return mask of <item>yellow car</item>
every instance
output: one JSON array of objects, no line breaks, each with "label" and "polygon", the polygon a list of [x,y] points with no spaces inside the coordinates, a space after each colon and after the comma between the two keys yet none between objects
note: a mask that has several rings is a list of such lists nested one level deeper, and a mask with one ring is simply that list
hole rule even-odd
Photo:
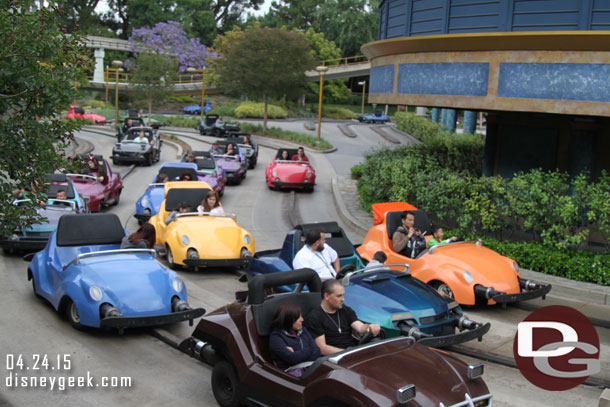
[{"label": "yellow car", "polygon": [[198,181],[168,182],[165,187],[166,191],[165,198],[157,214],[148,221],[156,228],[156,243],[164,248],[167,254],[167,259],[171,268],[177,268],[181,266],[187,266],[197,269],[201,267],[246,267],[249,263],[255,250],[255,243],[252,235],[238,224],[233,214],[213,215],[208,213],[186,212],[177,214],[174,220],[166,224],[165,221],[170,215],[183,202],[196,209],[211,188],[207,183]]}]

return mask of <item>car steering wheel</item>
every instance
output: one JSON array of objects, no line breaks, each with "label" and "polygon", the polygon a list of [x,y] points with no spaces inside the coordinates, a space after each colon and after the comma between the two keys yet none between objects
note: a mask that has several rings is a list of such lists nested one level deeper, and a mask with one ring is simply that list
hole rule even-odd
[{"label": "car steering wheel", "polygon": [[348,264],[344,266],[337,272],[337,273],[335,277],[338,280],[342,279],[347,273],[351,272],[356,270],[356,266],[353,264]]},{"label": "car steering wheel", "polygon": [[366,332],[360,339],[358,345],[362,345],[370,342],[374,337],[375,336],[371,333],[373,332]]}]

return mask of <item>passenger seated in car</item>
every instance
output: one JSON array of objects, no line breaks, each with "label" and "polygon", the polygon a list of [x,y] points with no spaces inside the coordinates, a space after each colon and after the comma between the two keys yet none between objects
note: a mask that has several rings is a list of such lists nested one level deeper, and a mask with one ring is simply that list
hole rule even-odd
[{"label": "passenger seated in car", "polygon": [[168,176],[164,173],[159,173],[154,183],[164,183],[168,182]]},{"label": "passenger seated in car", "polygon": [[180,178],[179,176],[179,181],[192,181],[191,175],[190,173],[185,171],[186,172],[181,173]]},{"label": "passenger seated in car", "polygon": [[72,205],[70,202],[64,201],[67,200],[67,194],[65,190],[61,189],[60,188],[57,192],[53,202],[53,206],[60,206],[71,207]]},{"label": "passenger seated in car", "polygon": [[107,178],[106,173],[102,165],[93,158],[90,158],[87,163],[87,172],[88,174],[96,177],[97,181],[104,184],[107,182]]},{"label": "passenger seated in car", "polygon": [[410,212],[403,212],[401,215],[401,219],[402,225],[398,227],[392,236],[393,246],[394,251],[404,256],[411,258],[416,258],[418,254],[426,248],[426,241],[419,229],[414,228],[415,220],[415,215]]},{"label": "passenger seated in car", "polygon": [[289,155],[287,150],[283,150],[281,153],[281,156],[277,159],[282,160],[290,161]]},{"label": "passenger seated in car", "polygon": [[224,153],[217,142],[214,142],[209,150],[211,154],[216,155],[221,155]]},{"label": "passenger seated in car", "polygon": [[303,320],[301,308],[298,304],[286,303],[281,305],[277,310],[271,325],[272,330],[269,339],[269,349],[273,362],[278,368],[286,370],[290,374],[296,377],[300,377],[307,366],[294,366],[307,362],[312,362],[316,359],[321,356],[320,350],[312,336],[303,325]]},{"label": "passenger seated in car", "polygon": [[226,153],[223,155],[228,156],[236,156],[239,154],[237,150],[234,146],[233,144],[228,144],[226,148]]},{"label": "passenger seated in car", "polygon": [[385,262],[387,259],[387,255],[382,251],[377,251],[374,255],[372,260],[366,265],[365,270],[380,268]]},{"label": "passenger seated in car", "polygon": [[132,119],[127,119],[123,126],[124,133],[126,133],[126,132],[129,128],[133,127],[133,123]]},{"label": "passenger seated in car", "polygon": [[432,230],[433,232],[433,237],[429,240],[428,245],[428,247],[432,247],[439,244],[444,244],[457,241],[458,239],[456,236],[443,240],[444,235],[444,231],[442,226],[435,225]]},{"label": "passenger seated in car", "polygon": [[294,161],[298,161],[309,162],[309,160],[307,156],[305,156],[304,152],[304,148],[300,146],[297,150],[297,154],[292,157],[293,162]]},{"label": "passenger seated in car", "polygon": [[182,202],[178,205],[177,209],[173,210],[170,214],[164,221],[166,225],[167,225],[176,220],[176,218],[177,214],[181,213],[185,213],[192,212],[192,207],[188,204],[186,202]]},{"label": "passenger seated in car", "polygon": [[310,268],[317,272],[321,280],[332,279],[336,277],[340,267],[340,260],[336,251],[325,242],[325,234],[319,229],[315,228],[307,231],[305,238],[305,245],[298,251],[293,260],[293,265],[294,269],[306,268]]},{"label": "passenger seated in car", "polygon": [[140,131],[139,135],[133,140],[136,143],[144,143],[148,144],[149,142],[148,138],[145,136],[145,132],[144,131]]},{"label": "passenger seated in car", "polygon": [[138,228],[136,232],[124,237],[121,242],[120,249],[141,248],[145,249],[147,248],[151,249],[154,245],[156,240],[156,232],[154,226],[149,223],[146,223]]},{"label": "passenger seated in car", "polygon": [[226,214],[225,213],[219,201],[217,193],[212,190],[207,193],[205,198],[202,200],[201,204],[197,208],[198,213],[209,213],[210,215],[214,215],[218,216]]},{"label": "passenger seated in car", "polygon": [[253,145],[251,144],[250,137],[248,136],[243,136],[243,144],[249,146]]},{"label": "passenger seated in car", "polygon": [[187,154],[185,160],[185,162],[193,163],[196,162],[196,158],[193,152],[191,151],[188,153]]}]

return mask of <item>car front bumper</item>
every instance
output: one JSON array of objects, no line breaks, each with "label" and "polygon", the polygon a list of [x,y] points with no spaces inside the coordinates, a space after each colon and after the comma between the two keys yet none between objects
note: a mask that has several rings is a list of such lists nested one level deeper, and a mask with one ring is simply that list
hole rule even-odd
[{"label": "car front bumper", "polygon": [[[503,304],[504,304],[528,300],[541,297],[545,299],[546,295],[551,291],[552,285],[547,283],[547,285],[538,283],[520,278],[519,279],[519,284],[521,289],[521,293],[510,293],[498,292],[493,289],[493,287],[485,287],[477,284],[474,288],[475,297],[477,297]],[[528,288],[533,285],[535,288]]]},{"label": "car front bumper", "polygon": [[276,187],[285,188],[301,188],[312,187],[316,184],[309,182],[288,182],[276,181],[272,181],[271,184],[272,185]]},{"label": "car front bumper", "polygon": [[206,311],[202,308],[197,308],[184,311],[166,314],[138,317],[108,317],[101,320],[100,326],[110,328],[127,328],[153,326],[175,323],[194,319],[202,316]]},{"label": "car front bumper", "polygon": [[185,259],[184,262],[187,266],[198,267],[236,267],[247,266],[252,258],[249,257],[247,258],[223,259]]},{"label": "car front bumper", "polygon": [[21,237],[17,240],[8,239],[4,239],[0,240],[0,247],[6,250],[14,250],[35,251],[39,251],[45,248],[47,244],[50,234],[49,236],[43,237]]},{"label": "car front bumper", "polygon": [[485,324],[480,324],[477,328],[470,330],[466,329],[460,332],[454,334],[424,338],[418,340],[418,343],[432,347],[445,347],[462,343],[477,339],[481,340],[482,336],[488,332],[491,326],[490,322]]},{"label": "car front bumper", "polygon": [[148,152],[147,154],[114,152],[112,158],[116,160],[124,161],[137,162],[145,162],[148,158]]}]

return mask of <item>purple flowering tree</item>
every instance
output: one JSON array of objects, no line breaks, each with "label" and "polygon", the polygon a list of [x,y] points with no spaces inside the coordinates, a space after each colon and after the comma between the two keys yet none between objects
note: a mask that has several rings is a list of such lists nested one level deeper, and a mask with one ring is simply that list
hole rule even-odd
[{"label": "purple flowering tree", "polygon": [[201,69],[208,66],[207,59],[217,57],[216,53],[208,50],[206,46],[200,43],[199,38],[188,38],[185,31],[181,28],[177,22],[171,21],[158,23],[152,28],[144,28],[134,29],[129,40],[131,50],[136,57],[142,53],[166,55],[177,58],[179,72],[183,72],[190,67]]}]

